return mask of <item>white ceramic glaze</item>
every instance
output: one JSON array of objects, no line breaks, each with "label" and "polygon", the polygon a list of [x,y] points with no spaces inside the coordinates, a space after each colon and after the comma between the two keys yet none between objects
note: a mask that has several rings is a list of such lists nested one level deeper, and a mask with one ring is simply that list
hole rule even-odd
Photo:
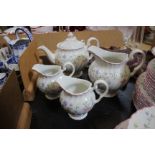
[{"label": "white ceramic glaze", "polygon": [[[132,54],[129,55],[125,53],[112,52],[105,50],[102,49],[95,46],[90,46],[88,49],[91,53],[95,55],[95,59],[89,67],[88,74],[91,81],[93,82],[99,79],[103,79],[104,80],[108,83],[109,87],[109,91],[106,97],[112,97],[116,95],[118,89],[123,86],[128,82],[129,78],[135,74],[137,70],[141,68],[145,60],[145,53],[142,51],[138,49],[135,50],[130,53]],[[136,53],[139,53],[143,55],[143,58],[141,62],[138,66],[134,68],[133,72],[130,72],[128,65],[127,67],[127,62],[132,59]]]},{"label": "white ceramic glaze", "polygon": [[142,108],[144,109],[139,110],[135,113],[133,114],[129,120],[128,127],[130,129],[155,129],[155,106],[151,106],[153,107]]},{"label": "white ceramic glaze", "polygon": [[80,75],[81,70],[86,66],[88,62],[91,58],[88,52],[87,48],[91,45],[91,41],[95,40],[98,47],[99,47],[99,42],[96,38],[92,37],[87,40],[87,45],[83,40],[81,41],[77,40],[76,36],[74,36],[74,34],[70,32],[67,37],[64,41],[57,44],[57,49],[54,53],[48,49],[48,48],[43,45],[37,48],[42,50],[45,52],[51,63],[56,64],[62,66],[67,62],[72,62],[75,67],[77,77],[79,75]]},{"label": "white ceramic glaze", "polygon": [[62,70],[61,67],[62,66],[54,65],[50,65],[36,64],[31,68],[36,71],[41,74],[40,75],[37,80],[37,86],[41,92],[45,93],[45,97],[50,100],[52,100],[58,98],[62,89],[61,88],[57,82],[58,79],[63,77],[64,76],[65,76],[63,72],[66,70],[66,66],[69,65],[72,67],[72,73],[68,76],[72,76],[74,74],[75,70],[74,66],[70,63],[66,63],[63,68]]},{"label": "white ceramic glaze", "polygon": [[132,114],[130,118],[122,122],[115,127],[115,129],[155,129],[155,106],[150,106],[152,107],[146,107],[136,111],[134,114]]},{"label": "white ceramic glaze", "polygon": [[[85,118],[90,110],[91,110],[96,103],[97,103],[107,94],[108,90],[108,84],[103,80],[98,80],[94,83],[94,87],[92,87],[92,83],[86,80],[69,77],[62,77],[64,78],[59,78],[58,81],[57,81],[63,90],[60,95],[60,101],[62,106],[67,112],[70,117],[71,118],[75,120],[81,120]],[[102,93],[99,91],[98,86],[99,84],[103,84],[105,87],[105,91]],[[94,89],[99,96],[99,97],[97,100],[95,96]]]}]

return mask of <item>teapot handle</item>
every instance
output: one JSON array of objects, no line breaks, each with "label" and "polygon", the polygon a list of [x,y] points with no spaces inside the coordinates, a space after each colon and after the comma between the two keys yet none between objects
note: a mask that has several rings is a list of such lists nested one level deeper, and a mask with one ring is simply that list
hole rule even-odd
[{"label": "teapot handle", "polygon": [[68,65],[70,65],[72,69],[72,71],[69,75],[69,76],[73,76],[75,72],[75,68],[73,64],[70,62],[68,62],[64,64],[63,67],[63,71],[66,71],[67,68],[65,67]]},{"label": "teapot handle", "polygon": [[129,60],[132,60],[133,59],[135,54],[140,53],[138,54],[142,54],[142,59],[139,65],[135,67],[131,73],[130,72],[130,77],[131,77],[141,68],[145,61],[146,57],[145,53],[141,50],[139,49],[134,49],[129,55]]},{"label": "teapot handle", "polygon": [[15,31],[16,38],[19,39],[20,38],[18,33],[20,32],[18,31],[23,31],[27,36],[30,42],[32,41],[32,35],[28,29],[23,27],[18,27]]},{"label": "teapot handle", "polygon": [[[100,47],[100,44],[98,39],[94,37],[90,37],[87,41],[87,48],[91,46],[91,42],[94,41],[96,41],[96,46],[99,47]],[[93,57],[93,54],[90,54],[89,59],[90,61]]]},{"label": "teapot handle", "polygon": [[91,42],[94,41],[96,41],[96,46],[99,47],[100,45],[100,44],[98,39],[94,37],[90,37],[87,41],[87,47],[91,46]]},{"label": "teapot handle", "polygon": [[[100,80],[95,81],[94,86],[95,87],[93,87],[96,92],[99,96],[99,98],[95,100],[95,104],[99,102],[108,92],[109,91],[109,87],[106,81],[100,79]],[[104,84],[106,89],[105,90],[103,93],[100,92],[98,86],[100,84]]]}]

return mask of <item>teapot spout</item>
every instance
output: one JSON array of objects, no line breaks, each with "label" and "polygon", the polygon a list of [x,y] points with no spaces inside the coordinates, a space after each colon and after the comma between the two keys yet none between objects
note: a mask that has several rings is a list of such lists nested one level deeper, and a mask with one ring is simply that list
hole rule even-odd
[{"label": "teapot spout", "polygon": [[38,49],[41,50],[46,53],[46,54],[48,58],[51,63],[55,64],[55,54],[45,46],[43,45],[41,46],[39,46]]}]

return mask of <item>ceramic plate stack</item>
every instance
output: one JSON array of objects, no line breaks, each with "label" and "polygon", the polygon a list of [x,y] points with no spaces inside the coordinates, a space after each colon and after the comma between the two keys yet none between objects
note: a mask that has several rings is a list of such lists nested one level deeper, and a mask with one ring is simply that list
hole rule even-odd
[{"label": "ceramic plate stack", "polygon": [[47,33],[52,32],[53,32],[53,26],[33,26],[32,28],[31,26],[32,33],[39,34]]},{"label": "ceramic plate stack", "polygon": [[[9,28],[4,31],[5,34],[15,34],[15,30],[19,27],[18,26],[14,26],[14,27]],[[24,33],[21,31],[19,31],[19,33]]]},{"label": "ceramic plate stack", "polygon": [[137,111],[128,119],[122,122],[114,128],[117,129],[155,129],[155,106],[151,106],[153,107],[146,107]]},{"label": "ceramic plate stack", "polygon": [[147,69],[145,81],[145,89],[150,97],[155,101],[155,59],[154,59],[151,61],[150,62],[147,67]]},{"label": "ceramic plate stack", "polygon": [[133,114],[129,120],[128,125],[128,129],[154,129],[155,127],[155,106],[151,106],[153,107],[142,108],[144,109],[139,110],[135,113]]},{"label": "ceramic plate stack", "polygon": [[155,59],[151,60],[147,67],[147,68],[146,72],[145,72],[139,76],[139,77],[136,82],[135,92],[133,100],[134,102],[134,104],[137,109],[141,109],[141,108],[155,105]]}]

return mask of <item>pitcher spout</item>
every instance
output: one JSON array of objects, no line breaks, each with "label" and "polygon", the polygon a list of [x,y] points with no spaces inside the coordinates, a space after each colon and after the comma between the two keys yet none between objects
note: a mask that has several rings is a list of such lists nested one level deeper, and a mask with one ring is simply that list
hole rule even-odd
[{"label": "pitcher spout", "polygon": [[92,84],[88,81],[81,79],[71,77],[67,76],[64,76],[60,77],[57,81],[62,89],[66,92],[72,95],[80,95],[86,92],[91,88]]},{"label": "pitcher spout", "polygon": [[46,54],[48,58],[51,63],[55,64],[55,53],[54,53],[45,46],[43,45],[41,46],[40,47],[39,45],[38,50],[41,50],[46,53]]},{"label": "pitcher spout", "polygon": [[57,65],[47,65],[39,64],[35,64],[34,66],[33,64],[32,70],[33,70],[44,76],[49,77],[57,75],[59,72],[60,74],[61,68],[61,67]]},{"label": "pitcher spout", "polygon": [[127,63],[129,59],[128,54],[124,53],[117,52],[113,52],[106,50],[100,48],[96,46],[90,46],[88,49],[90,53],[91,53],[101,60],[102,61],[106,63],[113,64],[118,64]]},{"label": "pitcher spout", "polygon": [[33,64],[32,70],[33,70],[39,73],[39,74],[43,74],[43,65],[41,64],[35,64],[34,66]]}]

